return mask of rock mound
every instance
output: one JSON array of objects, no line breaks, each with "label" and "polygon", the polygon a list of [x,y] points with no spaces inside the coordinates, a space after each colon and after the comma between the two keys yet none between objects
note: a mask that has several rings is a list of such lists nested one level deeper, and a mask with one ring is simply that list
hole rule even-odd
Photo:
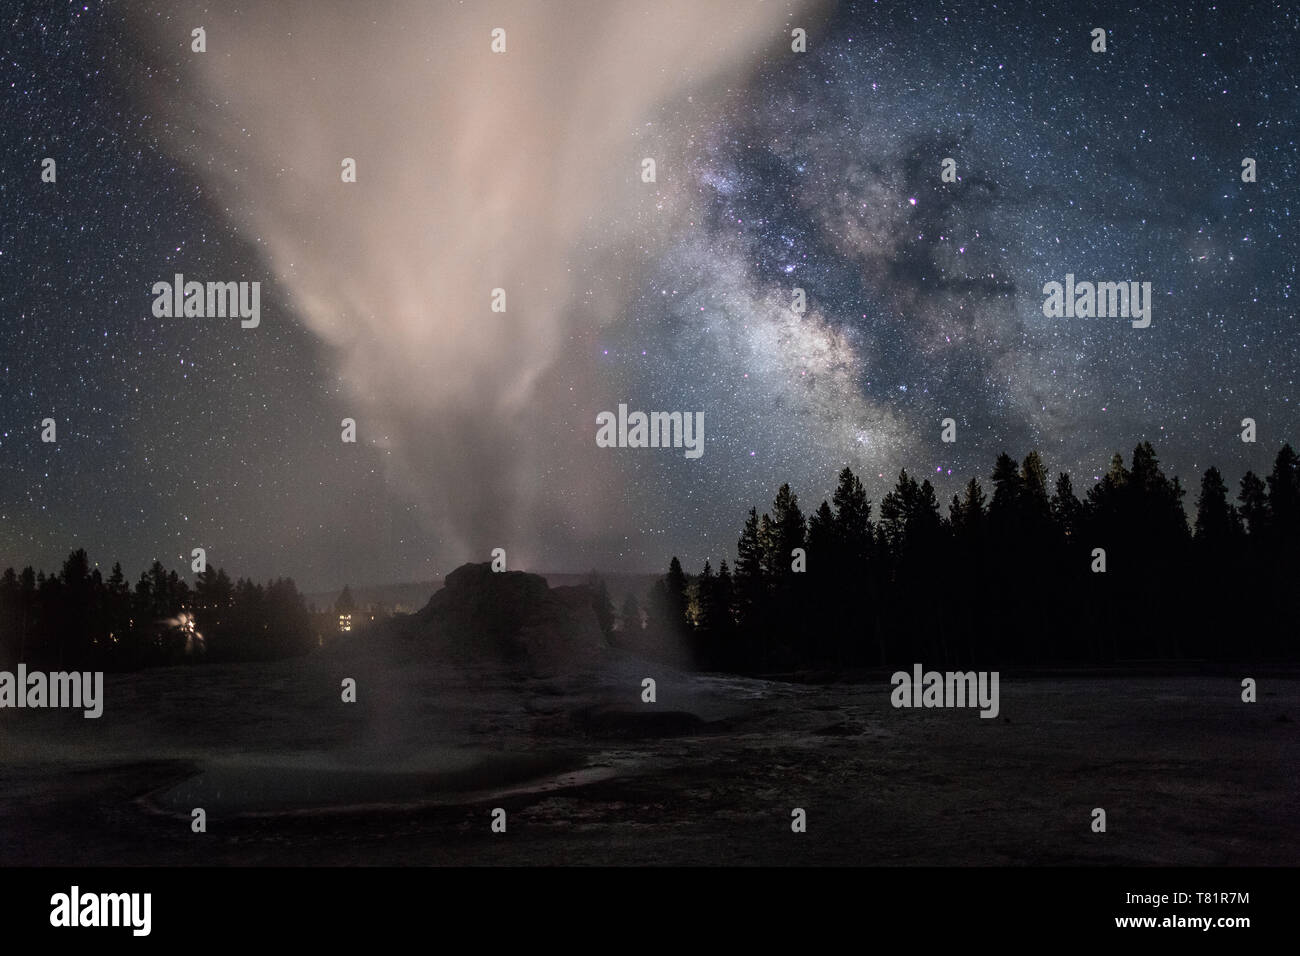
[{"label": "rock mound", "polygon": [[465,564],[446,576],[443,586],[413,618],[412,637],[434,642],[439,650],[458,663],[510,664],[533,673],[567,672],[591,664],[608,646],[593,609],[593,594],[584,586],[549,588],[542,576],[518,571],[493,572],[489,563]]}]

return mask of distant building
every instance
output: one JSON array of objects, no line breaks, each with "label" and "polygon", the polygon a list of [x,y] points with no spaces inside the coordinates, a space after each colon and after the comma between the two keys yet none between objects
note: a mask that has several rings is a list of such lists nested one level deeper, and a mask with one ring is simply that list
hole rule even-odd
[{"label": "distant building", "polygon": [[353,629],[353,616],[357,609],[350,588],[346,584],[335,604],[335,612],[337,616],[337,624],[339,633],[351,633]]}]

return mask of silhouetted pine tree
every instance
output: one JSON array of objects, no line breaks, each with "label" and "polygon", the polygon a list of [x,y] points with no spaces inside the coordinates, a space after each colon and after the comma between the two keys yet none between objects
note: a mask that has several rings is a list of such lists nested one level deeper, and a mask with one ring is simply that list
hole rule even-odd
[{"label": "silhouetted pine tree", "polygon": [[734,579],[726,558],[721,561],[715,584],[711,622],[714,634],[714,643],[718,650],[720,657],[729,657],[734,651],[736,624]]},{"label": "silhouetted pine tree", "polygon": [[1083,513],[1083,505],[1075,495],[1070,475],[1062,471],[1057,478],[1055,489],[1051,502],[1051,513],[1059,531],[1067,541],[1075,539]]},{"label": "silhouetted pine tree", "polygon": [[690,616],[696,630],[701,638],[710,632],[718,612],[714,604],[716,576],[708,559],[706,559],[702,570],[690,586]]},{"label": "silhouetted pine tree", "polygon": [[737,618],[745,646],[741,650],[742,666],[748,666],[757,659],[756,646],[766,641],[766,608],[763,560],[763,544],[760,534],[760,521],[756,509],[751,507],[737,544],[737,558],[734,572]]},{"label": "silhouetted pine tree", "polygon": [[965,487],[963,497],[954,496],[951,503],[949,519],[951,527],[960,540],[969,541],[977,540],[983,536],[986,519],[986,497],[977,479],[972,477]]},{"label": "silhouetted pine tree", "polygon": [[668,609],[670,616],[669,626],[679,632],[683,632],[688,622],[686,614],[688,601],[687,587],[688,583],[680,562],[677,557],[673,556],[665,579],[665,583],[668,600]]},{"label": "silhouetted pine tree", "polygon": [[[807,582],[806,573],[794,571],[796,549],[806,549],[807,525],[796,496],[787,484],[782,484],[773,502],[767,537],[768,554],[766,564],[770,568],[769,609],[771,626],[767,651],[768,663],[786,666],[803,657],[802,648],[805,639]],[[760,520],[760,535],[764,526]]]},{"label": "silhouetted pine tree", "polygon": [[837,621],[835,637],[831,641],[833,661],[842,664],[881,663],[885,657],[885,633],[879,596],[888,584],[891,573],[886,561],[881,560],[876,544],[876,530],[872,521],[873,506],[860,479],[846,466],[839,474],[836,488],[833,494],[835,556],[832,568],[821,568],[832,572],[833,590],[842,596],[828,616]]},{"label": "silhouetted pine tree", "polygon": [[1277,454],[1273,468],[1266,480],[1270,515],[1274,525],[1275,533],[1294,550],[1297,536],[1300,532],[1300,461],[1290,445],[1286,444]]},{"label": "silhouetted pine tree", "polygon": [[1241,532],[1240,520],[1235,508],[1227,500],[1227,486],[1217,468],[1212,466],[1204,473],[1196,505],[1195,539],[1210,547],[1227,547]]},{"label": "silhouetted pine tree", "polygon": [[1018,530],[1020,502],[1023,482],[1020,470],[1011,456],[1004,452],[997,457],[991,477],[994,490],[989,506],[989,518],[992,529],[1001,536],[1010,536]]},{"label": "silhouetted pine tree", "polygon": [[1240,513],[1249,534],[1256,542],[1260,542],[1268,535],[1269,515],[1269,506],[1265,484],[1251,471],[1247,471],[1241,480],[1238,500],[1240,504]]}]

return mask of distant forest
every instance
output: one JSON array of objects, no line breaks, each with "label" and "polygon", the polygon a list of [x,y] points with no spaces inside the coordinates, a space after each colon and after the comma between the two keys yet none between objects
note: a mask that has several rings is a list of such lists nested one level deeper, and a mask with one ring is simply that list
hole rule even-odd
[{"label": "distant forest", "polygon": [[276,659],[307,652],[316,642],[306,604],[291,578],[272,581],[264,586],[242,578],[233,583],[224,570],[209,568],[197,575],[194,587],[156,561],[131,589],[117,563],[106,580],[81,548],[68,556],[59,574],[46,575],[29,567],[18,573],[10,567],[0,578],[0,665],[11,666],[21,661],[32,667],[117,670],[203,658],[216,661]]},{"label": "distant forest", "polygon": [[[1181,481],[1163,474],[1150,442],[1137,445],[1128,467],[1116,453],[1105,476],[1079,499],[1066,472],[1052,483],[1038,451],[1017,462],[1003,452],[990,472],[991,495],[973,478],[943,513],[932,484],[903,472],[876,512],[857,475],[845,467],[832,498],[806,517],[788,484],[782,485],[768,513],[751,508],[739,539],[735,562],[686,576],[676,556],[651,593],[644,626],[686,642],[702,667],[745,672],[891,665],[1096,664],[1139,659],[1296,659],[1297,597],[1300,580],[1300,470],[1291,445],[1283,446],[1268,477],[1245,474],[1234,502],[1217,467],[1205,471],[1189,526]],[[797,548],[806,554],[805,570],[798,570]],[[1104,550],[1104,573],[1096,555],[1094,549]]]},{"label": "distant forest", "polygon": [[[741,672],[886,666],[966,667],[1007,664],[1095,664],[1144,659],[1297,660],[1297,596],[1300,592],[1300,464],[1290,444],[1283,447],[1265,479],[1247,471],[1233,500],[1217,467],[1205,471],[1189,525],[1181,480],[1164,475],[1150,443],[1138,444],[1127,467],[1116,453],[1106,474],[1079,499],[1066,472],[1051,483],[1038,451],[1018,463],[1004,452],[990,473],[991,495],[973,478],[943,513],[932,484],[903,472],[877,509],[851,469],[841,470],[833,497],[806,516],[787,483],[781,486],[768,513],[751,508],[739,537],[735,561],[688,576],[675,556],[643,609],[630,593],[616,614],[603,579],[593,572],[587,580],[598,621],[612,642],[638,648],[680,641],[703,668]],[[209,567],[191,585],[156,561],[131,588],[117,563],[106,580],[81,549],[55,574],[9,568],[0,578],[0,667],[127,669],[203,657],[209,661],[270,660],[305,653],[318,643],[305,602],[291,578],[258,584]]]}]

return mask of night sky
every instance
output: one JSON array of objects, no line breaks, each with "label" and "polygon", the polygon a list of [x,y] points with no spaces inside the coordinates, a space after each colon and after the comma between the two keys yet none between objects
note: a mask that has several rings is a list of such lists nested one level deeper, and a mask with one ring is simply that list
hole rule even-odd
[{"label": "night sky", "polygon": [[[811,512],[849,464],[877,503],[902,468],[932,478],[942,502],[1005,449],[1018,459],[1035,447],[1083,493],[1117,452],[1148,439],[1194,497],[1204,468],[1217,463],[1233,489],[1246,468],[1267,472],[1282,442],[1298,443],[1300,7],[1292,3],[1056,4],[557,3],[359,3],[7,5],[0,81],[0,564],[56,569],[68,550],[84,546],[104,568],[120,559],[132,580],[153,558],[188,574],[191,547],[236,575],[291,576],[306,590],[431,578],[503,546],[512,569],[642,571],[731,557],[744,515],[788,480]],[[261,281],[261,326],[244,330],[236,318],[154,318],[151,286],[179,272],[199,281]],[[1042,285],[1070,273],[1079,281],[1152,282],[1151,327],[1135,330],[1126,318],[1044,318]],[[629,409],[704,412],[704,451],[596,448],[596,413]],[[340,442],[342,418],[357,419],[357,444]],[[342,158],[357,159],[357,183],[340,182]],[[1258,443],[1240,441],[1242,418],[1257,420]],[[490,51],[492,27],[507,29],[507,52]],[[807,53],[790,51],[792,28],[807,29]],[[42,158],[57,160],[57,183],[41,183]],[[957,443],[939,441],[944,417],[957,420]],[[43,418],[57,420],[58,442],[40,442]],[[943,158],[956,159],[957,183],[940,182]],[[656,158],[657,182],[641,182],[642,158]],[[791,311],[792,288],[807,290],[807,313]],[[1258,182],[1242,182],[1242,158],[1256,159]],[[1090,51],[1094,27],[1106,29],[1107,53]],[[207,53],[190,50],[195,26],[205,27]],[[507,290],[507,312],[489,309],[496,287]]]}]

